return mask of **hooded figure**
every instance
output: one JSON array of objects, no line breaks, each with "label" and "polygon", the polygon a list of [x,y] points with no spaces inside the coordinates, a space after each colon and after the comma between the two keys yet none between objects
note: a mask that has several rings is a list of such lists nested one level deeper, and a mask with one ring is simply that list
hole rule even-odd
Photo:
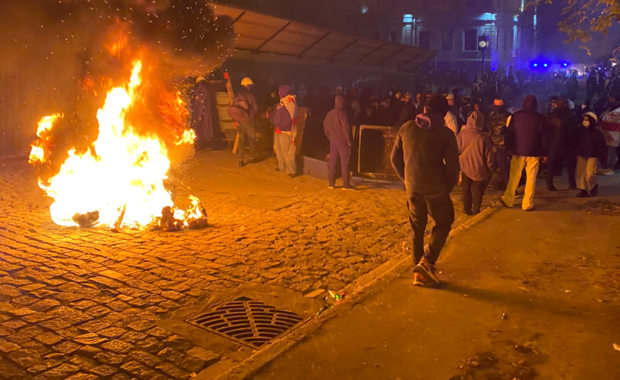
[{"label": "hooded figure", "polygon": [[[424,285],[428,280],[438,283],[439,281],[436,275],[435,264],[449,234],[454,218],[454,211],[450,195],[458,180],[459,172],[459,156],[455,134],[444,125],[444,118],[448,110],[448,104],[445,98],[437,95],[429,100],[426,113],[418,115],[414,121],[407,122],[400,128],[391,156],[391,162],[397,174],[404,182],[407,193],[413,244],[414,280],[414,285]],[[424,248],[424,236],[429,214],[435,222],[430,239],[428,252]]]},{"label": "hooded figure", "polygon": [[561,98],[553,100],[551,113],[546,118],[546,137],[548,151],[547,160],[547,189],[550,191],[557,191],[553,183],[553,178],[557,171],[561,171],[562,162],[568,154],[568,140],[569,130],[573,122],[569,109],[565,100]]},{"label": "hooded figure", "polygon": [[274,142],[276,154],[278,161],[278,170],[286,173],[291,177],[296,176],[296,165],[295,158],[296,148],[295,144],[296,126],[297,107],[296,102],[296,97],[290,93],[290,87],[286,85],[280,85],[279,90],[280,102],[277,106],[275,111],[268,116],[273,120],[275,128]]},{"label": "hooded figure", "polygon": [[212,145],[216,145],[214,140],[219,137],[222,131],[216,130],[212,112],[215,104],[215,97],[211,96],[218,91],[222,91],[226,89],[226,80],[209,81],[202,77],[198,77],[195,85],[192,90],[191,101],[190,100],[192,113],[191,126],[197,136],[196,141],[198,151],[205,148],[207,141],[212,141]]},{"label": "hooded figure", "polygon": [[499,173],[501,181],[500,189],[504,190],[509,180],[510,168],[510,158],[505,146],[504,138],[506,133],[510,115],[503,100],[501,99],[496,99],[490,109],[490,113],[487,119],[488,127],[495,154],[496,163],[499,169]]},{"label": "hooded figure", "polygon": [[348,177],[349,172],[348,168],[351,151],[352,138],[351,133],[351,128],[348,121],[348,115],[345,106],[345,100],[343,96],[336,96],[335,101],[335,108],[328,113],[324,121],[324,131],[330,142],[329,173],[329,187],[334,188],[335,184],[336,170],[338,159],[340,159],[341,167],[341,172],[343,180],[343,189],[351,189]]},{"label": "hooded figure", "polygon": [[514,205],[515,193],[520,181],[524,167],[527,174],[525,192],[522,205],[522,210],[529,211],[534,209],[534,200],[536,180],[540,163],[540,157],[546,156],[544,137],[544,116],[536,111],[537,105],[537,101],[535,95],[527,95],[523,102],[523,109],[515,113],[511,118],[505,138],[505,143],[507,150],[514,153],[511,162],[511,166],[509,182],[502,200],[505,206],[512,208]]},{"label": "hooded figure", "polygon": [[600,130],[596,128],[597,118],[593,112],[584,113],[579,127],[574,135],[574,144],[577,156],[577,174],[576,178],[577,188],[582,191],[576,195],[582,197],[596,196],[598,193],[598,185],[596,179],[596,171],[598,167],[599,160],[603,160],[607,158],[607,148],[603,134]]},{"label": "hooded figure", "polygon": [[483,131],[479,121],[479,114],[476,112],[472,112],[468,119],[464,128],[457,137],[457,141],[460,155],[459,160],[462,173],[461,182],[463,193],[463,197],[464,213],[468,215],[475,215],[479,213],[483,197],[486,187],[495,167],[493,151],[493,146],[489,138],[483,134]]}]

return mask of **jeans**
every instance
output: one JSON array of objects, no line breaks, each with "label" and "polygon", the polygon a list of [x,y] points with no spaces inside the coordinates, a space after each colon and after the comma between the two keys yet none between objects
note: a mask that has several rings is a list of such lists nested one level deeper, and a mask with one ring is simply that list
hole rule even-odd
[{"label": "jeans", "polygon": [[577,189],[589,191],[593,189],[597,185],[596,178],[596,173],[598,165],[598,158],[587,158],[578,156],[577,159]]},{"label": "jeans", "polygon": [[452,202],[449,193],[434,195],[427,195],[415,193],[408,200],[409,220],[412,230],[412,237],[413,257],[414,265],[417,265],[425,254],[424,249],[424,237],[429,215],[434,219],[435,225],[432,229],[429,246],[429,250],[426,254],[427,261],[431,264],[435,264],[444,245],[449,235],[454,218],[454,211]]},{"label": "jeans", "polygon": [[347,188],[351,187],[349,183],[349,171],[348,166],[351,153],[351,147],[345,140],[335,140],[330,142],[329,173],[328,171],[329,185],[334,187],[335,183],[336,172],[338,161],[340,159],[341,172],[343,183],[343,187]]},{"label": "jeans", "polygon": [[250,148],[250,155],[251,159],[255,159],[256,143],[256,134],[254,125],[252,121],[249,121],[238,124],[237,131],[239,138],[237,153],[238,160],[244,162],[244,154],[246,143]]},{"label": "jeans", "polygon": [[474,181],[462,173],[461,176],[461,183],[463,195],[463,203],[464,213],[469,215],[473,214],[475,215],[480,212],[483,196],[487,185],[487,181]]},{"label": "jeans", "polygon": [[295,175],[297,171],[296,166],[295,157],[296,151],[296,147],[293,142],[291,134],[279,133],[275,133],[274,137],[276,154],[278,162],[278,167],[280,171],[285,172],[290,175]]},{"label": "jeans", "polygon": [[504,204],[509,207],[514,207],[515,193],[521,179],[523,170],[525,167],[527,175],[526,178],[525,192],[522,205],[523,210],[530,210],[534,208],[534,198],[536,186],[536,181],[540,163],[539,157],[530,157],[516,156],[516,155],[512,157],[511,164],[510,179],[503,197]]},{"label": "jeans", "polygon": [[506,185],[508,184],[510,173],[510,158],[506,149],[504,148],[499,148],[496,154],[496,162],[498,166],[499,170],[500,178],[503,184]]}]

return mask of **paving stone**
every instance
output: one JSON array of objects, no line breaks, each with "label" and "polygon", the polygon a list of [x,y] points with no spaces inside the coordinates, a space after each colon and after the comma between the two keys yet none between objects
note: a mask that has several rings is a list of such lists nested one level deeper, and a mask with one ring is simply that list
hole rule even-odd
[{"label": "paving stone", "polygon": [[130,331],[125,334],[119,338],[119,339],[131,344],[135,344],[145,339],[147,336],[146,334],[134,331]]},{"label": "paving stone", "polygon": [[0,360],[0,377],[4,379],[23,379],[26,377],[26,373],[24,369],[9,360]]},{"label": "paving stone", "polygon": [[71,306],[75,308],[80,310],[84,310],[92,307],[98,305],[94,302],[86,300],[81,300],[83,301],[76,302],[71,304]]},{"label": "paving stone", "polygon": [[112,351],[116,353],[126,353],[131,350],[134,346],[131,344],[124,342],[120,340],[113,340],[102,344],[102,348]]},{"label": "paving stone", "polygon": [[108,323],[103,322],[99,320],[93,320],[88,322],[87,322],[78,326],[78,330],[79,329],[86,331],[95,333],[106,328],[110,326],[110,324]]},{"label": "paving stone", "polygon": [[55,344],[61,341],[63,338],[60,336],[51,332],[47,332],[47,333],[42,334],[35,337],[35,339],[42,343],[50,346]]},{"label": "paving stone", "polygon": [[205,362],[205,365],[208,366],[216,362],[220,359],[220,355],[211,351],[204,349],[200,347],[194,347],[186,352],[186,355],[199,359]]},{"label": "paving stone", "polygon": [[66,363],[64,363],[43,373],[35,377],[34,380],[63,380],[75,373],[79,371],[79,367]]},{"label": "paving stone", "polygon": [[148,320],[142,319],[140,319],[136,321],[129,324],[128,323],[128,327],[134,330],[139,331],[143,331],[151,328],[154,327],[154,323]]},{"label": "paving stone", "polygon": [[40,323],[41,326],[54,331],[66,328],[71,326],[71,323],[62,318],[55,318],[53,319],[47,320]]},{"label": "paving stone", "polygon": [[97,380],[98,378],[98,376],[92,374],[80,373],[82,372],[75,374],[67,378],[66,380]]},{"label": "paving stone", "polygon": [[7,354],[10,359],[21,367],[27,369],[42,362],[42,358],[34,352],[26,349],[18,349],[20,350],[13,351]]},{"label": "paving stone", "polygon": [[67,328],[58,330],[55,332],[59,335],[60,335],[66,339],[71,339],[82,334],[82,331],[81,331],[75,327],[72,326]]},{"label": "paving stone", "polygon": [[0,336],[6,336],[13,335],[15,332],[15,330],[7,327],[1,326],[0,327]]},{"label": "paving stone", "polygon": [[154,354],[159,352],[165,348],[165,347],[161,342],[156,339],[152,337],[150,337],[138,343],[138,346],[147,351]]},{"label": "paving stone", "polygon": [[9,321],[2,323],[2,326],[12,329],[18,329],[26,325],[27,325],[27,323],[23,321],[19,320],[9,320]]},{"label": "paving stone", "polygon": [[94,357],[101,352],[101,349],[91,346],[83,346],[76,352],[79,354],[88,357]]},{"label": "paving stone", "polygon": [[151,354],[144,351],[133,351],[128,354],[128,357],[132,359],[140,362],[150,367],[154,367],[159,364],[161,363],[161,359],[156,356]]},{"label": "paving stone", "polygon": [[70,360],[70,363],[77,366],[83,371],[87,371],[98,366],[99,364],[97,361],[91,358],[79,356],[77,356]]},{"label": "paving stone", "polygon": [[168,362],[162,362],[162,363],[155,367],[157,369],[165,373],[171,377],[178,380],[187,379],[189,378],[189,373],[186,372],[176,366],[175,365]]},{"label": "paving stone", "polygon": [[9,352],[17,350],[21,348],[20,346],[14,343],[9,342],[2,340],[0,342],[0,351],[4,352],[5,353],[9,353]]},{"label": "paving stone", "polygon": [[102,343],[107,341],[108,339],[102,337],[97,334],[93,333],[89,333],[85,334],[79,335],[73,338],[74,341],[80,344],[87,345],[94,345]]},{"label": "paving stone", "polygon": [[94,358],[98,360],[100,362],[106,364],[113,365],[117,365],[121,363],[126,357],[126,355],[111,353],[113,352],[102,351],[95,355]]},{"label": "paving stone", "polygon": [[100,365],[89,370],[93,373],[104,377],[109,376],[119,371],[115,368],[108,365]]},{"label": "paving stone", "polygon": [[180,293],[176,291],[166,291],[161,294],[162,297],[165,297],[176,301],[184,297],[184,294]]},{"label": "paving stone", "polygon": [[82,346],[76,343],[69,341],[65,341],[63,342],[58,344],[52,347],[57,351],[65,354],[69,354],[74,352],[81,348]]},{"label": "paving stone", "polygon": [[132,379],[131,376],[127,375],[123,373],[118,373],[114,375],[109,379],[112,380],[128,380]]},{"label": "paving stone", "polygon": [[37,313],[30,314],[22,317],[22,321],[23,320],[29,323],[37,323],[43,321],[48,320],[53,318],[54,317],[46,313],[40,312],[35,312]]},{"label": "paving stone", "polygon": [[167,346],[183,352],[187,351],[189,349],[194,346],[194,343],[178,335],[173,335],[163,340],[162,343]]},{"label": "paving stone", "polygon": [[32,304],[38,301],[38,298],[31,297],[27,295],[22,295],[24,296],[17,297],[12,300],[12,302],[18,305],[25,306],[31,305]]},{"label": "paving stone", "polygon": [[142,380],[149,380],[153,378],[156,373],[151,369],[136,361],[129,361],[121,366],[121,369],[133,375]]},{"label": "paving stone", "polygon": [[11,314],[18,316],[25,316],[36,312],[28,308],[20,308],[18,309],[14,309],[7,311]]},{"label": "paving stone", "polygon": [[30,341],[23,344],[22,348],[24,348],[34,352],[41,356],[44,356],[50,353],[51,351],[49,348],[38,342],[34,341]]},{"label": "paving stone", "polygon": [[157,356],[163,359],[170,361],[175,364],[180,365],[184,359],[184,355],[181,353],[169,347],[167,347],[158,353]]},{"label": "paving stone", "polygon": [[63,363],[63,360],[54,358],[44,358],[41,363],[28,368],[28,372],[31,373],[39,373],[45,371],[46,371]]},{"label": "paving stone", "polygon": [[172,333],[162,328],[158,327],[155,327],[145,332],[149,335],[162,339],[172,335]]},{"label": "paving stone", "polygon": [[22,295],[22,294],[18,289],[13,286],[5,284],[1,284],[3,285],[0,285],[0,295],[2,295],[10,297],[18,297]]},{"label": "paving stone", "polygon": [[104,329],[97,332],[99,335],[109,338],[115,338],[119,337],[127,332],[125,329],[116,327],[111,327]]}]

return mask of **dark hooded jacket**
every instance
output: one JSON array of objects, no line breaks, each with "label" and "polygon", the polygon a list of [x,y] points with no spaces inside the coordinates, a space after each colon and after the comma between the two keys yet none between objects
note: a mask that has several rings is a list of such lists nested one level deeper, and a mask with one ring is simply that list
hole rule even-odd
[{"label": "dark hooded jacket", "polygon": [[596,121],[588,115],[584,116],[590,120],[590,126],[587,128],[582,125],[576,130],[572,138],[574,139],[573,144],[576,150],[575,152],[577,156],[588,158],[597,158],[603,162],[607,157],[607,146],[603,134],[596,126]]},{"label": "dark hooded jacket", "polygon": [[536,111],[537,105],[537,101],[534,95],[527,95],[523,102],[523,109],[517,112],[512,116],[505,138],[505,145],[507,149],[517,156],[530,157],[543,157],[547,155],[545,147],[544,126],[544,116]]},{"label": "dark hooded jacket", "polygon": [[455,134],[444,125],[444,117],[440,114],[431,113],[417,115],[416,120],[405,123],[400,129],[391,156],[391,162],[397,174],[404,181],[409,198],[415,193],[427,195],[436,195],[451,192],[457,183],[459,174],[459,156]]},{"label": "dark hooded jacket", "polygon": [[351,128],[348,121],[348,115],[345,109],[345,100],[343,96],[335,96],[335,108],[328,112],[324,121],[324,131],[327,137],[331,141],[345,141],[350,145],[352,140],[351,133]]},{"label": "dark hooded jacket", "polygon": [[281,85],[278,90],[281,101],[276,108],[275,113],[270,113],[269,117],[273,120],[275,128],[281,132],[288,132],[292,131],[293,125],[293,120],[290,113],[284,104],[284,100],[290,93],[290,87],[286,85]]},{"label": "dark hooded jacket", "polygon": [[483,134],[483,130],[477,121],[480,115],[474,111],[468,118],[466,126],[461,131],[457,137],[458,148],[460,154],[459,158],[461,171],[469,178],[474,181],[484,181],[488,180],[493,171],[495,165],[494,163],[493,146],[489,138]]},{"label": "dark hooded jacket", "polygon": [[501,149],[505,147],[504,139],[507,129],[508,119],[510,115],[507,110],[505,105],[498,106],[494,105],[491,107],[491,111],[488,118],[487,117],[488,128],[490,131],[491,140],[493,144],[497,149]]}]

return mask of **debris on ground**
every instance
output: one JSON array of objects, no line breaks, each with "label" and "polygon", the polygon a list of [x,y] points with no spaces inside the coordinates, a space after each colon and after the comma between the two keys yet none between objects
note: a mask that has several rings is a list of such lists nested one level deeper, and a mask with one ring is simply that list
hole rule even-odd
[{"label": "debris on ground", "polygon": [[620,215],[620,203],[614,202],[609,201],[604,199],[600,199],[595,201],[590,202],[582,206],[582,211],[586,211],[588,214],[599,215]]}]

